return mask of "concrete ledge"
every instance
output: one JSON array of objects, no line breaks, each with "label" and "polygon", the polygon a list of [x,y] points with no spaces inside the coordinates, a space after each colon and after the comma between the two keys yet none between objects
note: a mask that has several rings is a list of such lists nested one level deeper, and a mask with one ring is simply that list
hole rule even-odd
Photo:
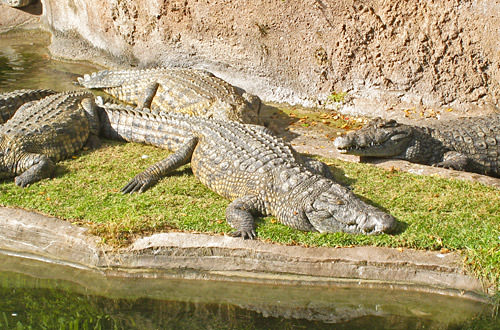
[{"label": "concrete ledge", "polygon": [[173,277],[226,280],[244,282],[305,284],[314,285],[336,284],[341,285],[357,285],[369,287],[387,287],[439,293],[479,299],[485,291],[479,280],[464,273],[461,266],[462,260],[458,253],[441,254],[437,252],[371,247],[339,248],[308,248],[297,246],[286,246],[223,236],[172,232],[156,234],[136,240],[132,245],[124,249],[117,250],[100,243],[99,238],[88,234],[86,229],[58,219],[19,209],[0,208],[0,250],[5,253],[69,265],[78,268],[98,269],[109,275],[140,277]]}]

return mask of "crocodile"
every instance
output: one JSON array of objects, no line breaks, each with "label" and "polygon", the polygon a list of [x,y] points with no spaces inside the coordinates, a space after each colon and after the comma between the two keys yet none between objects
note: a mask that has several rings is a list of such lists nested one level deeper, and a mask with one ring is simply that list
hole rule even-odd
[{"label": "crocodile", "polygon": [[56,93],[55,91],[44,89],[31,90],[27,89],[20,89],[22,90],[17,90],[0,94],[0,124],[4,123],[13,116],[20,106],[27,106],[28,101],[29,102],[37,101],[46,96],[51,95]]},{"label": "crocodile", "polygon": [[376,157],[401,159],[417,163],[464,171],[469,171],[496,177],[500,177],[500,113],[494,113],[489,115],[477,117],[465,117],[441,122],[425,127],[401,124],[393,120],[375,119],[362,129],[337,138],[333,143],[340,152],[366,157]]},{"label": "crocodile", "polygon": [[123,102],[138,106],[140,108],[153,108],[157,107],[166,112],[179,112],[209,118],[233,120],[251,124],[260,124],[259,115],[261,103],[258,97],[244,92],[206,71],[196,69],[180,68],[153,68],[151,69],[134,69],[113,71],[105,70],[88,74],[77,78],[79,84],[87,88],[96,89],[102,89],[107,93]]},{"label": "crocodile", "polygon": [[340,232],[374,234],[392,231],[396,225],[395,218],[358,198],[347,188],[310,169],[288,143],[273,135],[264,126],[243,124],[235,121],[213,119],[122,105],[96,102],[100,110],[101,136],[108,138],[148,144],[173,151],[169,156],[138,174],[121,189],[122,193],[144,192],[173,170],[190,162],[194,176],[210,189],[231,201],[226,210],[226,220],[235,231],[231,235],[253,240],[256,236],[254,215],[272,215],[283,224],[303,231]]},{"label": "crocodile", "polygon": [[38,101],[29,102],[19,108],[9,121],[0,126],[0,177],[6,178],[15,176],[15,182],[18,186],[25,187],[44,178],[50,177],[54,171],[56,162],[72,155],[86,145],[92,148],[99,146],[98,134],[99,130],[99,119],[92,92],[86,91],[74,91],[54,94],[45,97]]}]

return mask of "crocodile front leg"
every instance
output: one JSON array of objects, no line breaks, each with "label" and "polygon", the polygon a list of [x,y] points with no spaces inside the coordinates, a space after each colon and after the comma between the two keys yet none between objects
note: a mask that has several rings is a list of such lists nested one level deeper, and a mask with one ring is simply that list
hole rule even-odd
[{"label": "crocodile front leg", "polygon": [[230,235],[237,237],[241,237],[245,239],[254,239],[257,235],[254,226],[254,219],[253,215],[259,213],[259,197],[252,195],[248,195],[236,199],[230,203],[226,210],[226,219],[230,226],[237,230]]},{"label": "crocodile front leg", "polygon": [[443,161],[432,165],[434,166],[441,167],[441,168],[452,169],[460,171],[465,171],[468,167],[470,160],[470,158],[463,154],[455,151],[450,151],[445,153],[443,157]]},{"label": "crocodile front leg", "polygon": [[19,167],[20,171],[24,172],[15,178],[15,184],[21,187],[25,187],[32,183],[36,182],[49,177],[54,173],[55,168],[55,164],[50,158],[45,155],[39,154],[26,154],[23,158]]},{"label": "crocodile front leg", "polygon": [[191,138],[174,153],[168,156],[168,157],[153,165],[141,173],[135,176],[121,191],[123,193],[130,193],[137,192],[142,193],[157,183],[159,180],[170,172],[185,164],[189,163],[193,152],[198,142],[198,138],[196,137]]}]

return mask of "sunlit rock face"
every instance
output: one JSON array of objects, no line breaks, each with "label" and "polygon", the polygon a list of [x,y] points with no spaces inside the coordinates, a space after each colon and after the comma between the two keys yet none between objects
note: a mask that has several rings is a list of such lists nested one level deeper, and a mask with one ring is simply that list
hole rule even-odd
[{"label": "sunlit rock face", "polygon": [[18,8],[20,7],[24,7],[34,2],[34,0],[1,0],[0,3],[0,4],[4,4],[9,6]]},{"label": "sunlit rock face", "polygon": [[[420,2],[371,0],[360,3],[349,1],[321,1],[311,2],[273,1],[264,3],[243,1],[176,1],[114,0],[108,1],[86,0],[42,0],[44,22],[57,32],[64,32],[65,36],[81,36],[89,44],[116,56],[120,65],[150,66],[155,65],[193,66],[205,68],[234,84],[260,96],[266,100],[298,102],[308,105],[324,105],[333,92],[348,92],[343,111],[375,115],[385,114],[391,107],[414,105],[426,107],[451,107],[457,111],[498,106],[500,98],[500,8],[500,1],[448,2]],[[68,57],[86,56],[84,44],[79,44]],[[70,47],[53,47],[52,51],[64,56]]]}]

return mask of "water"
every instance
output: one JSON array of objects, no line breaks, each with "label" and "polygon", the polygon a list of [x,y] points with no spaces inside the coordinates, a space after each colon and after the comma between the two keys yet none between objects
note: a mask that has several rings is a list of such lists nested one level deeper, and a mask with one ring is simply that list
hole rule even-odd
[{"label": "water", "polygon": [[471,300],[421,293],[357,288],[272,285],[262,285],[226,282],[151,278],[129,278],[105,276],[96,271],[78,269],[29,259],[0,255],[0,328],[34,328],[113,329],[272,329],[276,328],[293,329],[330,329],[334,323],[336,329],[384,329],[459,328],[484,322],[480,317],[482,313],[488,313],[488,306]]},{"label": "water", "polygon": [[87,63],[75,63],[51,60],[47,47],[50,41],[50,34],[36,30],[34,31],[24,31],[0,34],[0,91],[7,91],[24,88],[31,89],[47,88],[59,91],[78,89],[73,83],[77,77],[83,74],[99,70],[96,66],[91,65]]},{"label": "water", "polygon": [[[99,272],[72,268],[28,259],[11,257],[0,254],[0,329],[227,329],[386,329],[413,329],[430,328],[442,329],[483,328],[500,329],[500,319],[491,317],[491,307],[471,300],[422,293],[358,288],[263,285],[209,281],[148,278],[128,278],[105,276]],[[47,50],[50,37],[47,33],[36,31],[0,34],[0,92],[23,88],[49,88],[61,91],[78,88],[73,84],[77,76],[99,70],[95,66],[85,63],[73,63],[51,60]]]}]

